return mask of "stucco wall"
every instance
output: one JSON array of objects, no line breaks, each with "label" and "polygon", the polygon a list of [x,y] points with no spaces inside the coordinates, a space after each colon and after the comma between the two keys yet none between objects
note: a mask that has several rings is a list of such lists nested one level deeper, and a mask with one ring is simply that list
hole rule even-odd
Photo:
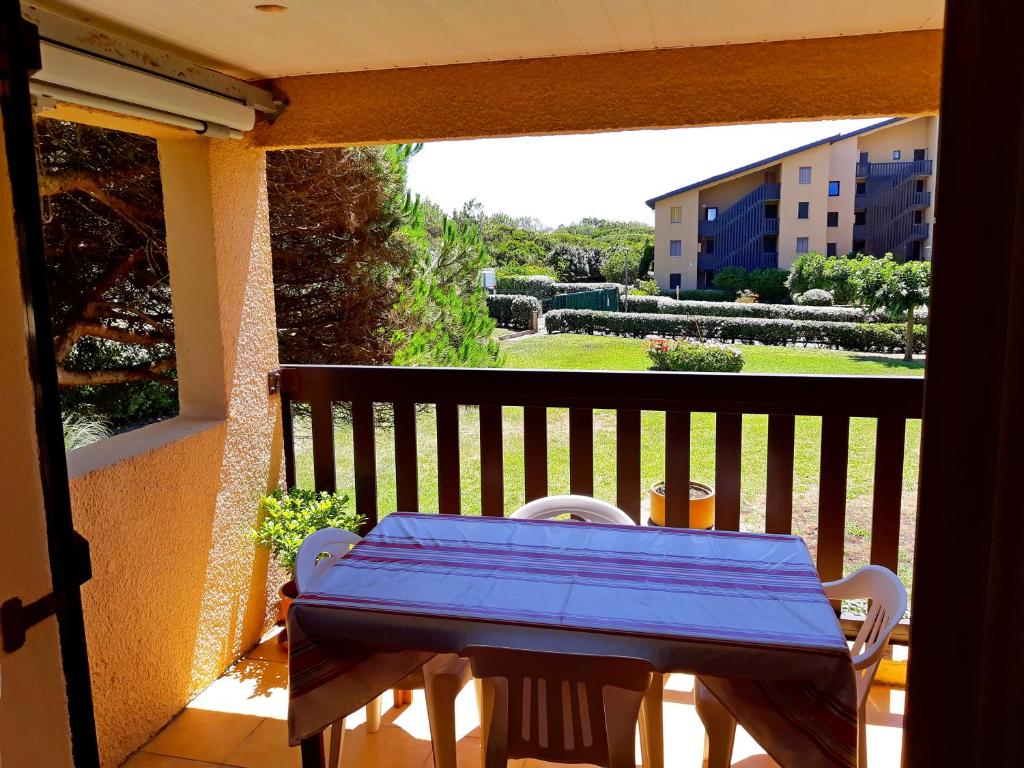
[{"label": "stucco wall", "polygon": [[[681,277],[681,289],[688,290],[696,287],[698,248],[697,226],[699,195],[699,190],[692,190],[657,202],[655,209],[655,253],[654,276],[661,289],[665,291],[669,290],[671,273],[679,273]],[[681,240],[682,256],[676,258],[670,257],[670,240]],[[682,207],[682,223],[670,223],[670,208],[676,206]]]},{"label": "stucco wall", "polygon": [[[4,533],[0,538],[0,601],[17,595],[27,603],[52,592],[35,422],[35,406],[28,365],[27,324],[16,245],[11,192],[3,140],[3,129],[0,125],[0,370],[4,370],[4,394],[0,417],[0,479],[6,495],[0,510]],[[0,651],[0,758],[4,768],[58,768],[71,765],[70,735],[65,690],[56,620],[51,618],[30,629],[25,647],[9,655]]]},{"label": "stucco wall", "polygon": [[261,121],[248,139],[266,148],[440,140],[492,136],[533,135],[844,117],[930,114],[938,110],[942,31],[926,31],[574,56],[280,78],[269,85],[289,101],[289,107],[272,125]]},{"label": "stucco wall", "polygon": [[830,146],[829,159],[829,172],[830,180],[840,181],[840,196],[827,198],[827,211],[838,213],[838,226],[834,228],[826,226],[826,242],[836,242],[836,255],[844,255],[852,251],[856,185],[856,165],[858,158],[858,151],[856,139],[835,142]]},{"label": "stucco wall", "polygon": [[78,450],[69,457],[75,523],[92,542],[94,578],[83,590],[100,749],[104,765],[116,766],[256,641],[268,625],[279,573],[267,578],[267,558],[246,536],[256,521],[258,497],[277,482],[280,463],[279,400],[267,394],[266,375],[277,363],[264,155],[238,143],[191,139],[159,143],[183,416]]},{"label": "stucco wall", "polygon": [[[826,243],[827,188],[829,179],[829,146],[825,144],[788,157],[782,161],[780,178],[781,186],[779,210],[778,266],[782,269],[789,269],[796,257],[796,241],[798,237],[809,237],[809,251],[824,252]],[[799,167],[811,167],[811,184],[799,184]],[[809,202],[809,218],[798,219],[798,203],[802,201]]]}]

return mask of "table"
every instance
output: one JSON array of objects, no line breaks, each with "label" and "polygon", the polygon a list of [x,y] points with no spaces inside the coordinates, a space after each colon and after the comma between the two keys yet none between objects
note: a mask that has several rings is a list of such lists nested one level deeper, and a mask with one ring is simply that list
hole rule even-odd
[{"label": "table", "polygon": [[461,516],[396,513],[389,516],[315,582],[315,591],[298,596],[289,613],[289,734],[292,745],[303,744],[304,758],[314,764],[320,730],[361,707],[436,653],[459,653],[468,645],[492,645],[530,650],[625,656],[646,659],[657,671],[697,673],[780,765],[855,767],[857,722],[854,673],[845,640],[802,538],[791,536]]}]

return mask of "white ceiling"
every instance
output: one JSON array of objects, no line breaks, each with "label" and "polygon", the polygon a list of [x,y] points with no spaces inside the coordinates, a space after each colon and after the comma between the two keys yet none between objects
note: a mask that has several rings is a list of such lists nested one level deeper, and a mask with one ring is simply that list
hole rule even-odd
[{"label": "white ceiling", "polygon": [[112,32],[159,45],[192,60],[240,77],[254,78],[539,57],[795,39],[937,28],[942,27],[944,0],[277,0],[289,9],[281,13],[260,13],[253,8],[260,0],[37,0],[34,4],[66,14]]}]

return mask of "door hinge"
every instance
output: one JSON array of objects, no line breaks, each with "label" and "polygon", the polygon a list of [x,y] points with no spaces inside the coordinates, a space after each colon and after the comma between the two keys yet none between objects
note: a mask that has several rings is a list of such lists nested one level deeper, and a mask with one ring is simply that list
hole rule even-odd
[{"label": "door hinge", "polygon": [[[60,611],[64,605],[63,594],[54,592],[29,603],[25,604],[20,597],[13,597],[0,604],[0,630],[3,640],[3,650],[7,653],[12,653],[24,646],[28,629]],[[74,579],[79,586],[91,579],[92,573],[88,541],[77,532],[73,532],[73,561],[75,570]]]}]

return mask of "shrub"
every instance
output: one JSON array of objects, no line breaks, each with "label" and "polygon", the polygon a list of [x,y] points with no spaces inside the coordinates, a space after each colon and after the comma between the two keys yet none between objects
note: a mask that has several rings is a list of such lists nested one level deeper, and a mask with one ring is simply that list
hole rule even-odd
[{"label": "shrub", "polygon": [[742,369],[744,362],[738,349],[723,344],[712,342],[669,341],[662,339],[655,339],[645,344],[645,350],[652,363],[650,369],[657,371],[733,372],[738,372]]},{"label": "shrub", "polygon": [[658,283],[652,279],[643,279],[636,282],[633,290],[639,295],[655,296],[659,296],[661,292]]},{"label": "shrub", "polygon": [[524,264],[512,263],[497,267],[495,271],[498,279],[526,276],[546,276],[554,279],[556,275],[553,269],[545,265],[532,263]]},{"label": "shrub", "polygon": [[583,283],[553,283],[553,294],[576,293],[597,290],[615,289],[621,294],[625,291],[625,286],[619,283],[603,282],[587,282]]},{"label": "shrub", "polygon": [[[735,293],[717,289],[694,289],[690,290],[682,290],[678,291],[678,299],[683,300],[709,302],[732,302],[735,298]],[[661,295],[672,298],[676,298],[676,290],[663,291]]]},{"label": "shrub", "polygon": [[497,293],[504,294],[523,295],[532,296],[541,300],[550,299],[555,293],[555,280],[550,277],[538,275],[539,276],[522,276],[498,277],[497,284]]},{"label": "shrub", "polygon": [[831,306],[835,303],[832,293],[822,289],[813,288],[805,292],[794,297],[797,304],[805,306],[814,306],[818,307]]},{"label": "shrub", "polygon": [[747,274],[747,283],[743,287],[748,288],[758,294],[762,303],[781,303],[789,300],[790,296],[786,283],[789,276],[789,271],[781,269],[756,269]]},{"label": "shrub", "polygon": [[729,266],[718,271],[714,276],[713,283],[715,287],[723,291],[730,293],[733,297],[743,289],[748,287],[748,280],[749,274],[747,270],[741,267]]},{"label": "shrub", "polygon": [[[549,333],[600,333],[639,338],[654,335],[672,337],[709,338],[729,342],[759,343],[770,345],[810,344],[846,350],[890,353],[903,351],[906,338],[902,324],[841,322],[743,317],[720,317],[633,313],[600,312],[585,310],[557,310],[546,315],[546,326]],[[919,333],[914,336],[914,350],[924,351],[927,333]]]},{"label": "shrub", "polygon": [[278,563],[290,571],[294,568],[295,558],[302,543],[308,535],[325,528],[339,528],[354,532],[358,531],[365,519],[354,510],[348,507],[348,495],[294,488],[287,492],[279,489],[260,499],[261,524],[249,534],[261,546],[268,548]]},{"label": "shrub", "polygon": [[641,310],[633,308],[632,297],[630,297],[630,311],[645,311],[695,316],[745,317],[776,319],[793,319],[844,322],[865,322],[870,318],[863,309],[852,307],[826,307],[772,304],[745,304],[733,302],[720,302],[678,301],[662,298],[657,306],[647,304],[650,308]]},{"label": "shrub", "polygon": [[641,257],[640,253],[623,246],[612,248],[601,263],[601,273],[605,280],[617,283],[625,283],[635,281],[640,274],[639,269]]},{"label": "shrub", "polygon": [[596,251],[562,243],[557,245],[549,252],[546,261],[549,266],[554,269],[558,278],[565,282],[583,281],[599,276],[599,258]]},{"label": "shrub", "polygon": [[494,319],[498,326],[515,330],[527,330],[530,326],[531,312],[541,312],[541,301],[535,297],[523,295],[502,295],[487,296],[487,305],[490,316]]}]

